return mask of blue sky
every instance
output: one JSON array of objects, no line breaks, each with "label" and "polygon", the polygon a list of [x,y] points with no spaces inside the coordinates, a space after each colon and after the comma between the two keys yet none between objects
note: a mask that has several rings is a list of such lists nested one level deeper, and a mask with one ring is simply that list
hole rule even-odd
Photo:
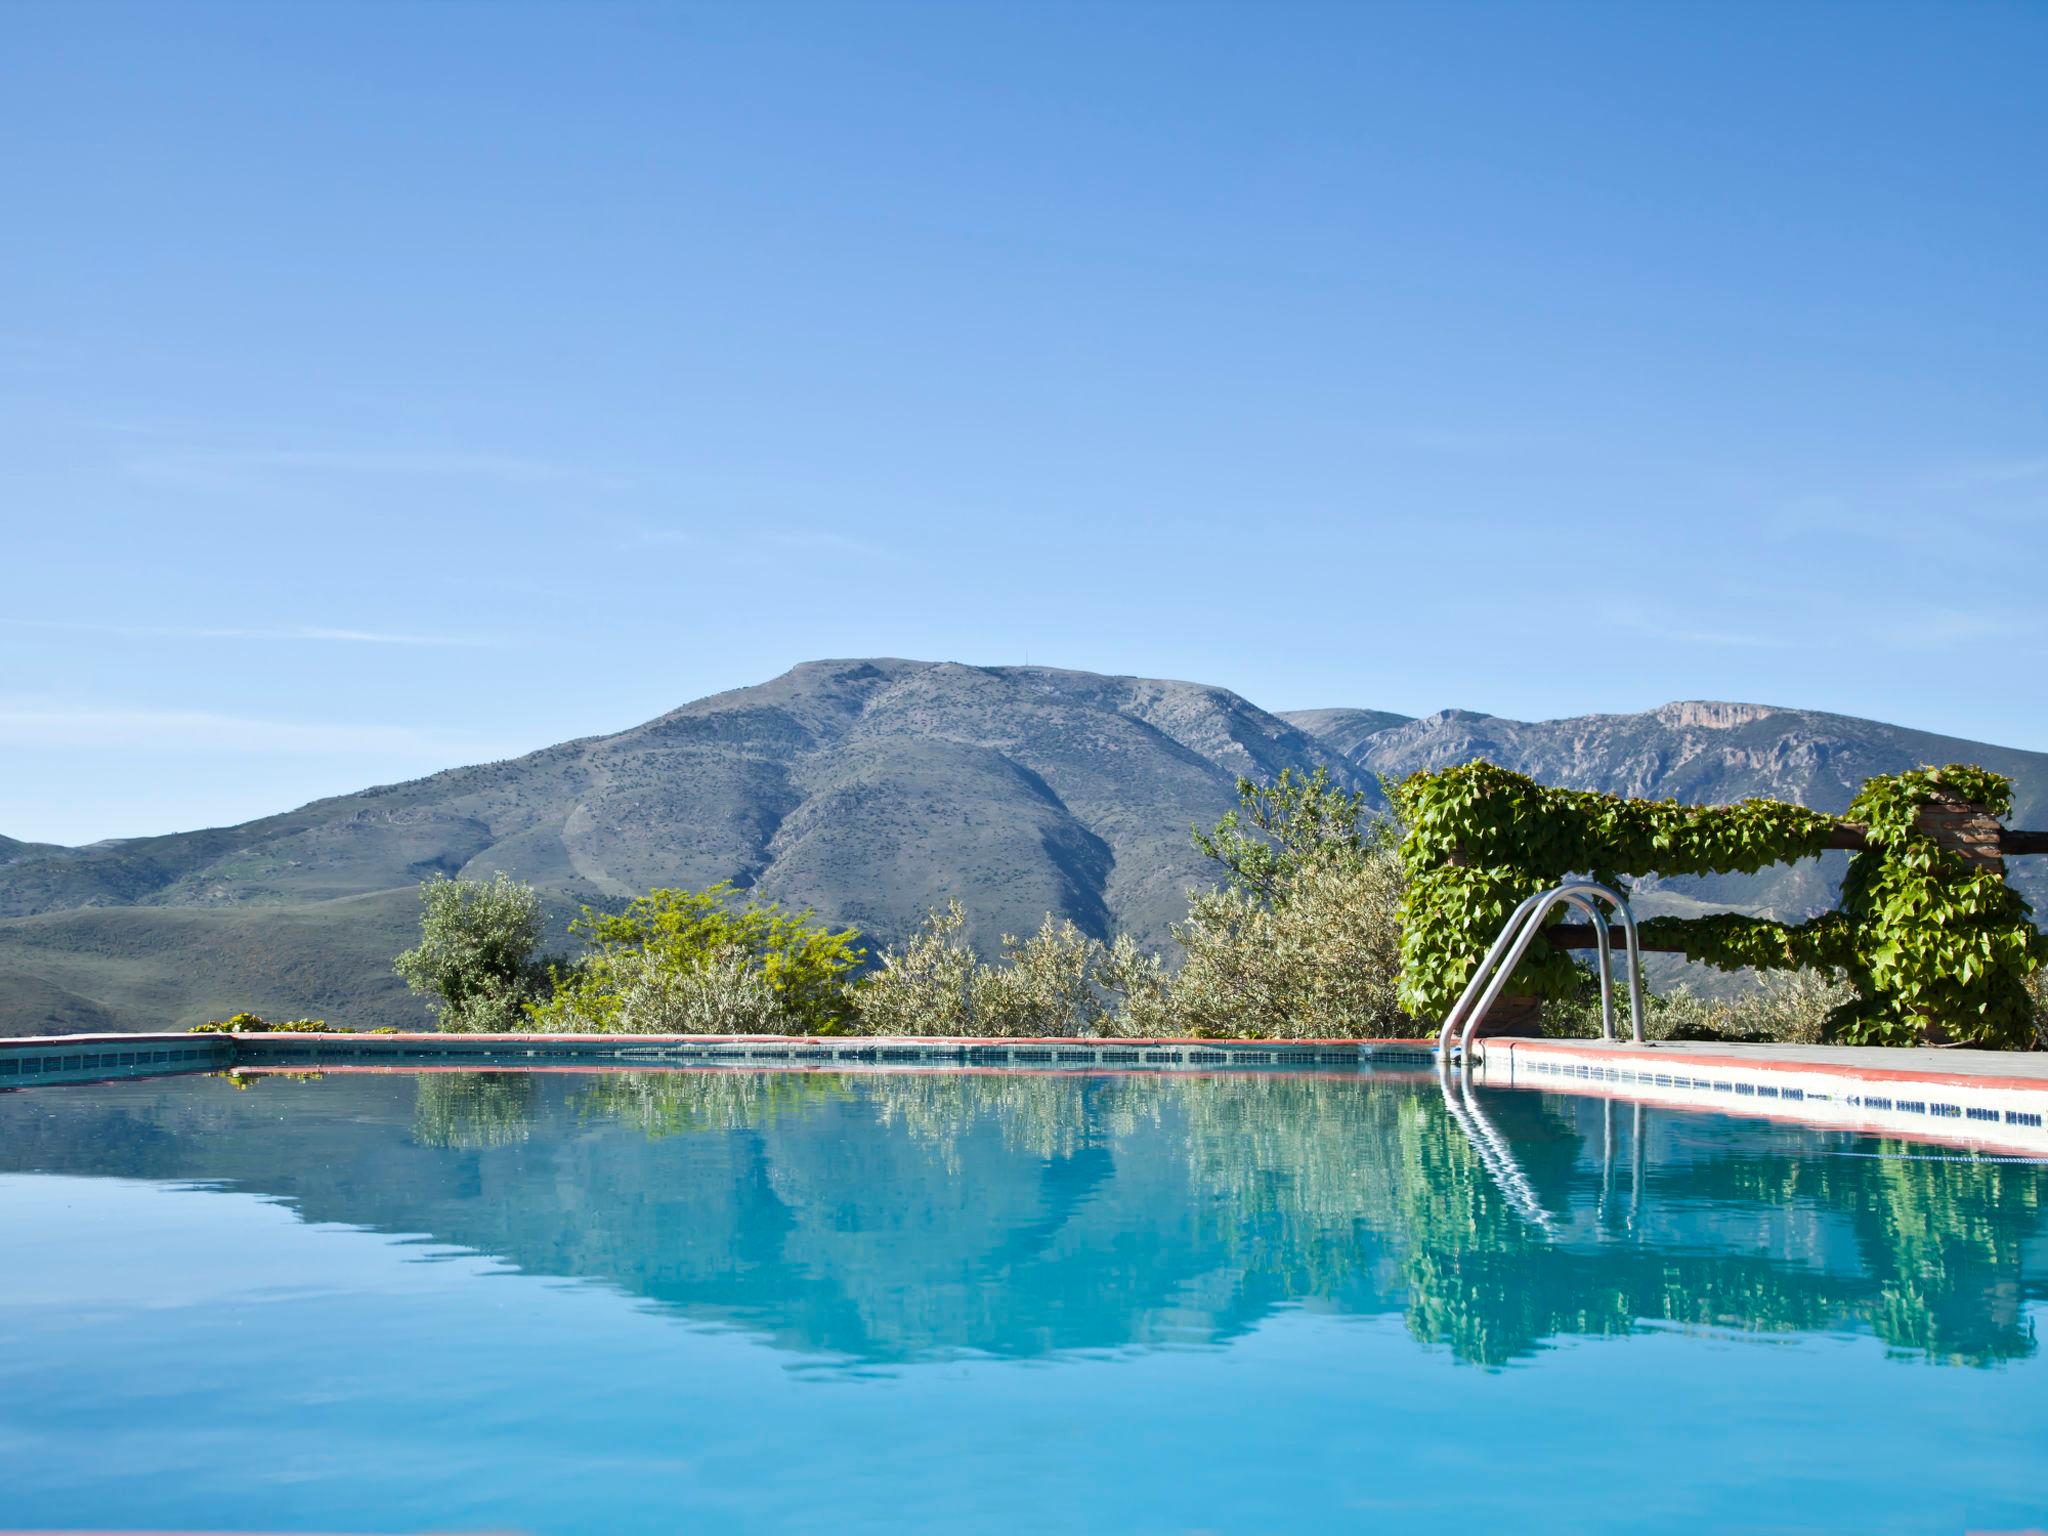
[{"label": "blue sky", "polygon": [[[1529,719],[1721,697],[1821,707],[2048,750],[2048,199],[2048,7],[2013,5],[238,5],[14,4],[0,23],[0,477],[0,834],[71,842],[237,820],[329,793],[609,730],[824,654],[1037,663],[1216,681],[1271,707],[1476,708]],[[1545,638],[1565,614],[1594,620],[1590,641]]]}]

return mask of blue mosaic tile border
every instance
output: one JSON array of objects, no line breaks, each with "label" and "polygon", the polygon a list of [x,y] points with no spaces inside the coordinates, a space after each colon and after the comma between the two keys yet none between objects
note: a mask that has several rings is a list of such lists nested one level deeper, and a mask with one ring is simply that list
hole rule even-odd
[{"label": "blue mosaic tile border", "polygon": [[1836,1103],[1851,1108],[1940,1119],[1959,1119],[2041,1129],[2045,1120],[2041,1113],[1960,1104],[1953,1102],[1869,1094],[1834,1095],[1805,1088],[1730,1080],[1669,1072],[1654,1072],[1536,1059],[1517,1063],[1517,1069],[1543,1076],[1622,1083],[1661,1088],[1704,1090],[1741,1099]]}]

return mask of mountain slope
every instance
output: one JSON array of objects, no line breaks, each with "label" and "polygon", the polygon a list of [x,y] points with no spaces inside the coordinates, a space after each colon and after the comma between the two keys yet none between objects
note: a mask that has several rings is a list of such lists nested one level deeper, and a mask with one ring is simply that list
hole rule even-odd
[{"label": "mountain slope", "polygon": [[1336,708],[1281,712],[1281,718],[1323,741],[1347,757],[1358,749],[1366,738],[1396,726],[1412,723],[1412,717],[1375,710]]},{"label": "mountain slope", "polygon": [[[390,974],[390,959],[416,929],[418,882],[436,872],[481,876],[502,869],[541,888],[557,935],[579,904],[616,905],[657,885],[700,886],[723,879],[864,930],[873,948],[903,937],[928,908],[958,897],[985,949],[1055,913],[1100,936],[1121,928],[1163,946],[1190,890],[1214,879],[1188,839],[1234,804],[1234,781],[1331,764],[1340,782],[1377,796],[1378,779],[1484,756],[1552,783],[1701,802],[1771,794],[1839,812],[1865,777],[1929,762],[1975,761],[2016,778],[2019,825],[2048,825],[2048,757],[1820,712],[1687,702],[1644,713],[1528,723],[1454,710],[1417,720],[1366,709],[1309,710],[1279,718],[1218,687],[1035,668],[973,667],[885,658],[807,663],[768,683],[699,700],[632,729],[323,801],[238,826],[65,849],[0,839],[0,1032],[179,1026],[244,1007],[356,1025],[421,1024],[427,1015]],[[1842,855],[1787,869],[1650,886],[1651,911],[1734,903],[1796,917],[1831,904]],[[2048,911],[2048,859],[2015,861],[2014,882]]]},{"label": "mountain slope", "polygon": [[[874,946],[903,937],[929,908],[957,896],[985,948],[1056,913],[1099,935],[1121,927],[1163,944],[1191,889],[1210,880],[1187,835],[1232,805],[1236,778],[1309,768],[1332,754],[1309,735],[1216,687],[1030,668],[985,668],[883,659],[809,663],[763,685],[702,699],[628,731],[324,801],[241,826],[38,853],[0,866],[0,1030],[55,1027],[95,1003],[130,1027],[193,1019],[265,998],[277,1011],[340,1015],[352,1023],[420,1023],[423,1013],[388,973],[416,909],[411,890],[428,875],[506,872],[541,887],[558,919],[580,903],[615,904],[655,885],[699,886],[723,879],[862,928]],[[84,1002],[53,1010],[50,987]]]}]

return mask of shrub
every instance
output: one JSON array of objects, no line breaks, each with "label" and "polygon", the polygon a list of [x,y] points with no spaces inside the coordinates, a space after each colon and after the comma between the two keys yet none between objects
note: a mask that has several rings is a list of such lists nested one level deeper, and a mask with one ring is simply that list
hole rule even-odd
[{"label": "shrub", "polygon": [[952,900],[944,912],[933,910],[900,949],[892,946],[884,952],[878,969],[853,992],[852,1004],[860,1032],[875,1035],[958,1036],[973,1033],[972,983],[980,963],[961,937],[966,918],[958,900]]},{"label": "shrub", "polygon": [[350,1032],[344,1029],[331,1029],[324,1020],[300,1019],[271,1023],[250,1012],[239,1012],[226,1019],[193,1026],[188,1032],[197,1033],[329,1032],[338,1033]]},{"label": "shrub", "polygon": [[857,986],[852,1000],[863,1034],[1032,1038],[1136,1033],[1164,1025],[1168,983],[1159,957],[1143,953],[1127,935],[1108,946],[1082,933],[1072,922],[1047,916],[1036,934],[1024,941],[1005,934],[1001,961],[984,963],[964,941],[964,912],[955,900],[943,911],[932,911],[903,947],[885,952],[878,970]]},{"label": "shrub", "polygon": [[528,1027],[599,1032],[831,1032],[849,1022],[848,980],[865,958],[856,929],[830,930],[807,910],[793,915],[774,904],[740,900],[729,882],[700,891],[656,889],[615,915],[586,909],[569,931],[587,939],[592,953],[572,970],[555,969],[553,995],[532,1005]]},{"label": "shrub", "polygon": [[526,1028],[526,1008],[546,995],[555,969],[536,958],[543,928],[539,893],[500,872],[489,882],[437,876],[422,885],[421,943],[396,957],[394,969],[413,991],[426,997],[443,1031],[500,1032]]},{"label": "shrub", "polygon": [[1195,897],[1187,921],[1174,930],[1186,956],[1170,984],[1165,1012],[1177,1032],[1329,1038],[1417,1032],[1398,1006],[1400,929],[1396,914],[1404,886],[1400,858],[1389,837],[1344,854],[1305,862],[1276,881],[1271,902],[1263,904],[1241,890],[1227,889]]},{"label": "shrub", "polygon": [[1229,886],[1193,897],[1188,918],[1173,931],[1186,955],[1177,974],[1125,934],[1108,946],[1049,916],[1032,939],[1005,937],[1000,961],[983,963],[964,942],[964,916],[957,902],[931,914],[901,949],[891,949],[853,996],[862,1031],[871,1034],[962,1036],[1225,1036],[1338,1037],[1416,1031],[1398,1009],[1399,907],[1405,875],[1392,828],[1358,823],[1363,798],[1331,791],[1319,773],[1314,779],[1240,786],[1247,817],[1259,836],[1244,833],[1235,812],[1199,842],[1225,865]]},{"label": "shrub", "polygon": [[622,953],[614,959],[606,982],[615,989],[605,1029],[625,1033],[721,1034],[780,1034],[796,1032],[796,1024],[761,971],[743,950],[725,945],[687,964],[674,964],[646,951]]},{"label": "shrub", "polygon": [[[1707,997],[1682,984],[1666,992],[1645,994],[1645,1037],[1660,1040],[1812,1044],[1824,1041],[1832,1015],[1857,998],[1855,988],[1839,971],[1764,972],[1751,989],[1724,997]],[[1601,1022],[1596,993],[1589,983],[1586,993],[1575,1001],[1546,1012],[1545,1033],[1584,1037],[1597,1036]],[[1617,1027],[1626,1029],[1626,993],[1616,987]]]},{"label": "shrub", "polygon": [[1239,807],[1227,813],[1210,832],[1194,831],[1196,849],[1223,866],[1228,884],[1252,900],[1271,906],[1286,904],[1291,878],[1308,865],[1356,859],[1384,841],[1385,826],[1369,822],[1365,794],[1332,787],[1327,768],[1319,767],[1305,778],[1285,768],[1273,783],[1262,785],[1241,777],[1237,786]]}]

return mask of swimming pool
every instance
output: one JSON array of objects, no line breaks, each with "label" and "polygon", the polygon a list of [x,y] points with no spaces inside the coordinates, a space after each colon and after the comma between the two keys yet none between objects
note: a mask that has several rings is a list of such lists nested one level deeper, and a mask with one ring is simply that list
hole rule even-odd
[{"label": "swimming pool", "polygon": [[1427,1072],[381,1071],[190,1076],[0,1092],[0,1528],[571,1532],[974,1530],[1122,1532],[1519,1529],[2000,1530],[2048,1518],[2048,1377],[2038,1338],[2048,1287],[2048,1166],[1848,1133],[1531,1091],[1475,1091],[1497,1146],[1482,1149]]}]

